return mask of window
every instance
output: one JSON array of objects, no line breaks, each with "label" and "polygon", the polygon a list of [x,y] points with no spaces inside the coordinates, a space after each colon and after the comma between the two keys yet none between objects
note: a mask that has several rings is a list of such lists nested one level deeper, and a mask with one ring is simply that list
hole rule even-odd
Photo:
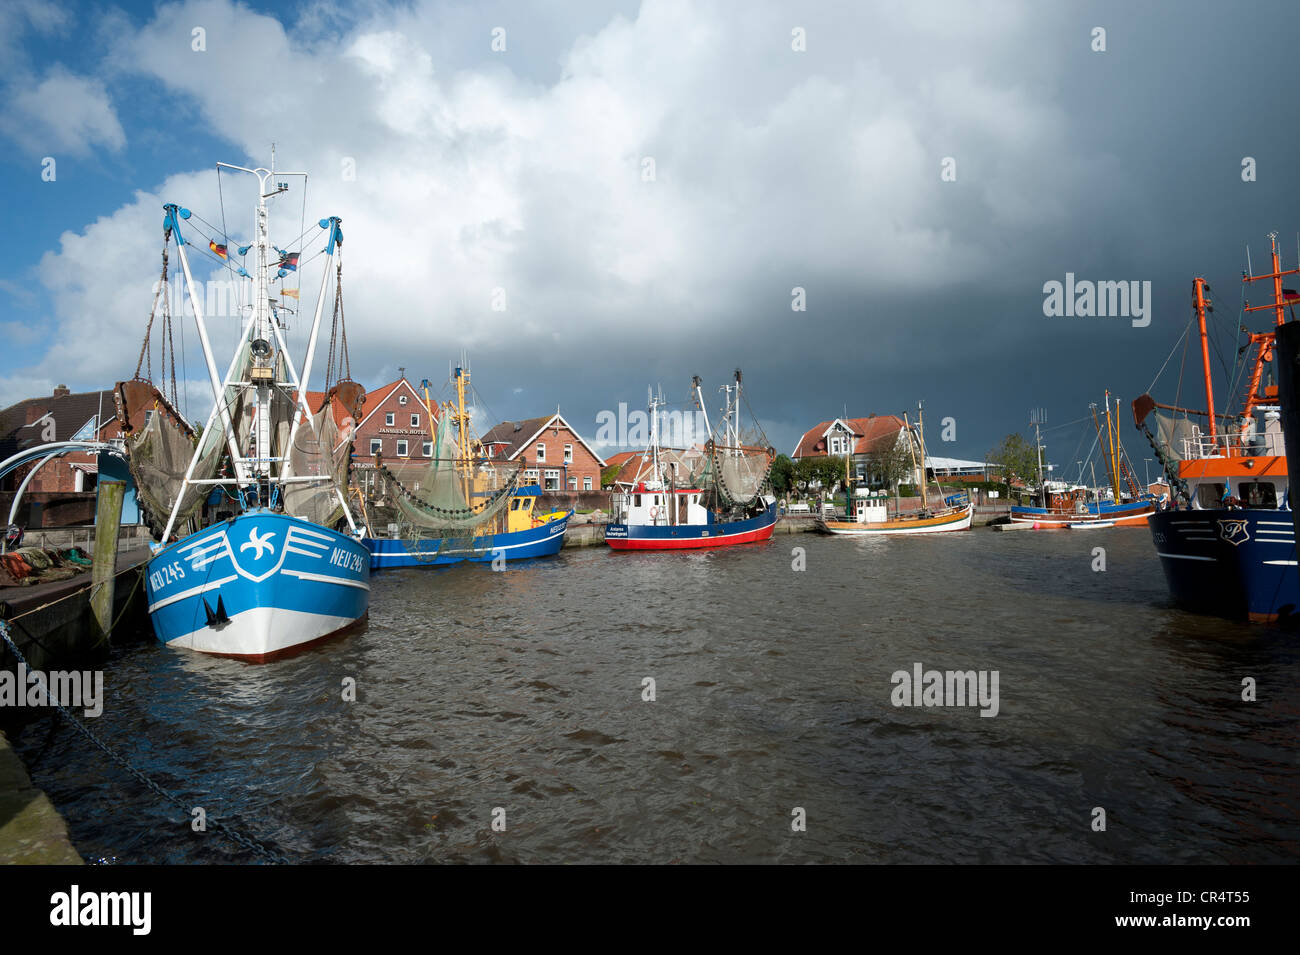
[{"label": "window", "polygon": [[432,441],[425,441],[422,445],[422,453],[424,457],[432,457]]},{"label": "window", "polygon": [[395,425],[395,414],[390,412],[385,414],[385,425],[390,427]]},{"label": "window", "polygon": [[573,459],[573,448],[572,444],[564,444],[564,462],[567,464],[572,463]]},{"label": "window", "polygon": [[400,457],[404,457],[408,455],[408,441],[403,439],[399,439],[396,444],[396,454]]},{"label": "window", "polygon": [[556,469],[549,469],[544,472],[545,483],[543,485],[546,490],[559,490],[561,486],[560,483],[560,471]]},{"label": "window", "polygon": [[636,494],[634,497],[634,506],[638,508],[642,506],[642,499],[640,494]]},{"label": "window", "polygon": [[419,414],[413,413],[410,417],[410,423],[412,428],[419,428]]},{"label": "window", "polygon": [[568,486],[570,490],[577,490],[577,478],[574,476],[570,476],[568,479]]},{"label": "window", "polygon": [[379,454],[382,450],[382,439],[378,438],[372,438],[370,441],[370,451],[371,455]]},{"label": "window", "polygon": [[546,459],[546,446],[540,442],[536,447],[536,460],[540,463],[545,463]]},{"label": "window", "polygon": [[511,502],[510,510],[514,511],[518,510],[521,502],[519,498],[514,498]]},{"label": "window", "polygon": [[399,406],[406,407],[408,400],[408,396],[404,395],[400,395],[398,399]]},{"label": "window", "polygon": [[1221,483],[1202,484],[1197,487],[1196,496],[1199,507],[1203,509],[1215,509],[1221,507],[1221,500],[1225,491],[1225,485]]},{"label": "window", "polygon": [[1258,482],[1240,484],[1239,495],[1244,505],[1253,508],[1275,509],[1277,505],[1276,489],[1272,483]]},{"label": "window", "polygon": [[154,410],[146,410],[144,416],[144,423],[146,427],[152,418],[154,413]]},{"label": "window", "polygon": [[583,479],[583,490],[588,491],[592,490],[592,478],[589,476],[585,476]]}]

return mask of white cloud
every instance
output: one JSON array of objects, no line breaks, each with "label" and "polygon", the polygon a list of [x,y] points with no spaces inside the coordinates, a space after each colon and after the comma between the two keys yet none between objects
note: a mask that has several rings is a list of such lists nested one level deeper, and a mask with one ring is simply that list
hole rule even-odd
[{"label": "white cloud", "polygon": [[0,131],[33,154],[58,156],[65,153],[83,157],[99,146],[117,152],[126,145],[126,137],[103,82],[97,79],[73,75],[57,65],[41,80],[33,85],[25,81],[10,82],[6,88],[4,108],[0,115]]},{"label": "white cloud", "polygon": [[[857,10],[798,12],[777,6],[648,0],[633,18],[612,17],[602,28],[556,43],[554,80],[544,83],[488,50],[487,18],[462,37],[465,12],[426,2],[354,14],[338,36],[328,32],[342,20],[328,3],[312,6],[304,33],[225,0],[194,0],[159,8],[154,21],[118,42],[113,69],[139,72],[196,103],[204,124],[234,145],[232,160],[265,162],[275,140],[280,166],[311,170],[307,219],[337,213],[345,222],[350,341],[365,375],[415,355],[435,369],[453,349],[553,360],[570,341],[598,341],[609,354],[671,356],[685,377],[700,338],[760,335],[791,321],[790,288],[805,285],[814,304],[827,286],[914,295],[999,274],[1010,231],[1060,228],[1070,197],[1094,182],[1105,164],[1071,152],[1053,96],[1052,60],[1032,52],[1024,3],[973,13],[918,20]],[[212,175],[180,172],[111,215],[65,235],[40,268],[57,306],[58,340],[32,374],[73,367],[89,381],[129,375],[156,269],[161,198],[188,204],[216,222]],[[121,145],[125,136],[97,82],[64,75],[40,96],[68,103],[65,143]],[[453,64],[439,51],[472,35],[483,47],[477,62]],[[226,180],[227,215],[245,224],[251,190]],[[1059,203],[1024,199],[1026,176],[1059,192]],[[959,159],[959,184],[939,183],[939,162],[947,154]],[[792,18],[808,28],[809,52],[790,51]],[[297,197],[279,220],[282,239],[297,232]],[[511,50],[526,48],[535,35],[511,27]],[[206,52],[191,50],[190,30],[206,29]],[[655,158],[656,181],[642,181],[642,159]],[[493,288],[507,294],[507,311],[490,309]],[[356,161],[355,182],[339,175],[344,157]],[[21,101],[23,115],[54,115]],[[994,66],[1020,58],[1018,71]]]}]

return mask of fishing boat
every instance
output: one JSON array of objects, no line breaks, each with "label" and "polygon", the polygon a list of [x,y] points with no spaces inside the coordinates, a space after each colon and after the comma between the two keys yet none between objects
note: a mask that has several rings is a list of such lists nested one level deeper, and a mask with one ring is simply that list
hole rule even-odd
[{"label": "fishing boat", "polygon": [[[1148,438],[1173,488],[1173,505],[1149,517],[1150,530],[1174,603],[1192,611],[1257,622],[1294,622],[1300,612],[1300,587],[1294,531],[1288,497],[1288,472],[1277,387],[1265,374],[1274,357],[1274,332],[1248,333],[1239,321],[1232,324],[1232,336],[1245,332],[1236,374],[1250,373],[1245,390],[1229,399],[1230,414],[1216,411],[1207,315],[1213,311],[1212,291],[1203,277],[1193,280],[1193,321],[1199,334],[1206,407],[1200,410],[1160,403],[1146,393],[1132,403],[1135,424]],[[1284,277],[1300,274],[1300,268],[1282,271],[1276,236],[1272,233],[1271,272],[1258,275],[1243,271],[1243,283],[1270,282],[1272,302],[1258,305],[1242,304],[1242,313],[1270,312],[1274,327],[1283,324],[1300,295],[1282,285]]]},{"label": "fishing boat", "polygon": [[[237,250],[246,263],[235,269],[227,236],[177,204],[164,204],[162,300],[167,301],[168,252],[174,239],[215,403],[197,436],[176,410],[173,356],[171,401],[148,381],[138,378],[117,387],[128,459],[141,505],[157,537],[144,573],[149,613],[156,637],[167,646],[256,661],[266,660],[347,629],[364,617],[368,609],[370,560],[344,494],[351,436],[336,427],[336,404],[358,409],[365,393],[351,380],[330,383],[319,408],[309,408],[304,383],[310,379],[331,273],[336,276],[334,303],[335,334],[342,314],[342,234],[338,217],[319,220],[324,269],[300,379],[289,353],[280,301],[291,296],[284,279],[297,273],[300,253],[271,246],[268,201],[288,191],[287,179],[300,176],[305,186],[306,174],[278,171],[219,164],[216,170],[252,174],[259,183],[252,242]],[[201,299],[191,271],[189,247],[228,269],[250,301],[224,378],[219,374]],[[164,305],[163,350],[171,344],[170,310]],[[214,518],[213,494],[229,512]],[[150,349],[151,315],[143,351]],[[279,280],[282,290],[273,297],[272,282]]]},{"label": "fishing boat", "polygon": [[830,520],[825,516],[818,518],[823,531],[853,537],[892,537],[904,534],[935,534],[950,530],[969,530],[976,506],[966,491],[946,495],[940,490],[931,504],[930,486],[921,464],[926,458],[926,438],[924,434],[924,409],[918,408],[917,427],[913,427],[904,413],[904,432],[907,436],[907,449],[920,486],[920,507],[910,512],[901,511],[900,500],[894,500],[893,513],[889,512],[889,497],[882,494],[863,494],[863,489],[854,490],[853,472],[849,467],[849,457],[845,455],[845,486],[853,506],[847,520]]},{"label": "fishing boat", "polygon": [[715,548],[770,540],[778,517],[775,497],[768,492],[770,472],[775,453],[750,412],[754,438],[745,441],[741,428],[742,374],[737,369],[733,383],[723,387],[728,397],[717,435],[710,427],[698,375],[691,380],[694,406],[703,415],[705,428],[710,436],[697,459],[700,466],[684,474],[679,464],[684,459],[666,453],[659,440],[662,397],[651,394],[649,402],[650,437],[638,469],[626,488],[612,496],[613,520],[605,528],[605,541],[612,550],[673,550]]},{"label": "fishing boat", "polygon": [[[1116,414],[1112,417],[1112,398],[1107,390],[1104,401],[1104,413],[1099,416],[1095,404],[1089,406],[1097,438],[1092,448],[1101,451],[1110,485],[1104,489],[1098,487],[1094,468],[1092,487],[1081,484],[1069,485],[1059,482],[1040,482],[1043,498],[1042,505],[1012,505],[1010,512],[1011,522],[1032,524],[1039,530],[1078,529],[1093,523],[1099,528],[1121,526],[1146,526],[1147,518],[1156,511],[1157,499],[1139,486],[1121,440],[1117,398],[1114,405]],[[1080,481],[1084,463],[1080,461]],[[1087,461],[1093,459],[1091,449]]]},{"label": "fishing boat", "polygon": [[889,498],[883,495],[859,494],[853,488],[853,474],[846,455],[846,486],[852,509],[846,520],[820,519],[821,529],[832,534],[854,536],[890,536],[922,534],[966,530],[971,526],[974,505],[967,492],[945,495],[940,490],[932,503],[924,468],[918,463],[926,460],[923,427],[923,410],[919,410],[917,427],[913,429],[905,413],[904,422],[913,469],[918,475],[921,494],[920,509],[904,513],[896,499],[892,515],[889,508]]},{"label": "fishing boat", "polygon": [[[471,387],[469,366],[463,359],[450,376],[456,398],[436,408],[430,399],[428,380],[422,382],[428,420],[437,422],[431,458],[416,465],[375,461],[383,482],[372,486],[368,501],[361,497],[371,535],[365,539],[373,569],[441,565],[465,562],[490,563],[499,568],[509,561],[558,555],[573,509],[542,513],[537,507],[543,492],[538,484],[519,485],[523,460],[511,462],[492,457],[471,428],[467,397]],[[387,534],[377,533],[376,525],[386,526]]]}]

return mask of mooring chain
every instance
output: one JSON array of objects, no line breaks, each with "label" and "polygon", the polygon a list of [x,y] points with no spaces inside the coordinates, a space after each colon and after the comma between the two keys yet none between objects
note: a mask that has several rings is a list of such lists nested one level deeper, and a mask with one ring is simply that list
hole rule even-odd
[{"label": "mooring chain", "polygon": [[[191,808],[176,796],[158,784],[103,742],[80,720],[51,695],[47,694],[47,698],[56,708],[58,713],[91,743],[139,782],[162,799],[178,809],[186,816],[191,816]],[[209,819],[206,823],[236,844],[275,864],[292,864],[292,860],[277,852],[265,843],[245,835],[219,820]],[[30,669],[24,657],[12,639],[7,622],[0,620],[0,637],[19,663]]]}]

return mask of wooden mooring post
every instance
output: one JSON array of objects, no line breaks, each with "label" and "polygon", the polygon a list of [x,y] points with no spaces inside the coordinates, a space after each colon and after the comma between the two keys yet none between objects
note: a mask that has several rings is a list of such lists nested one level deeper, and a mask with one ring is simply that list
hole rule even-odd
[{"label": "wooden mooring post", "polygon": [[113,619],[115,596],[115,582],[119,533],[125,486],[123,481],[101,480],[98,484],[92,571],[91,609],[102,639],[109,639]]}]

